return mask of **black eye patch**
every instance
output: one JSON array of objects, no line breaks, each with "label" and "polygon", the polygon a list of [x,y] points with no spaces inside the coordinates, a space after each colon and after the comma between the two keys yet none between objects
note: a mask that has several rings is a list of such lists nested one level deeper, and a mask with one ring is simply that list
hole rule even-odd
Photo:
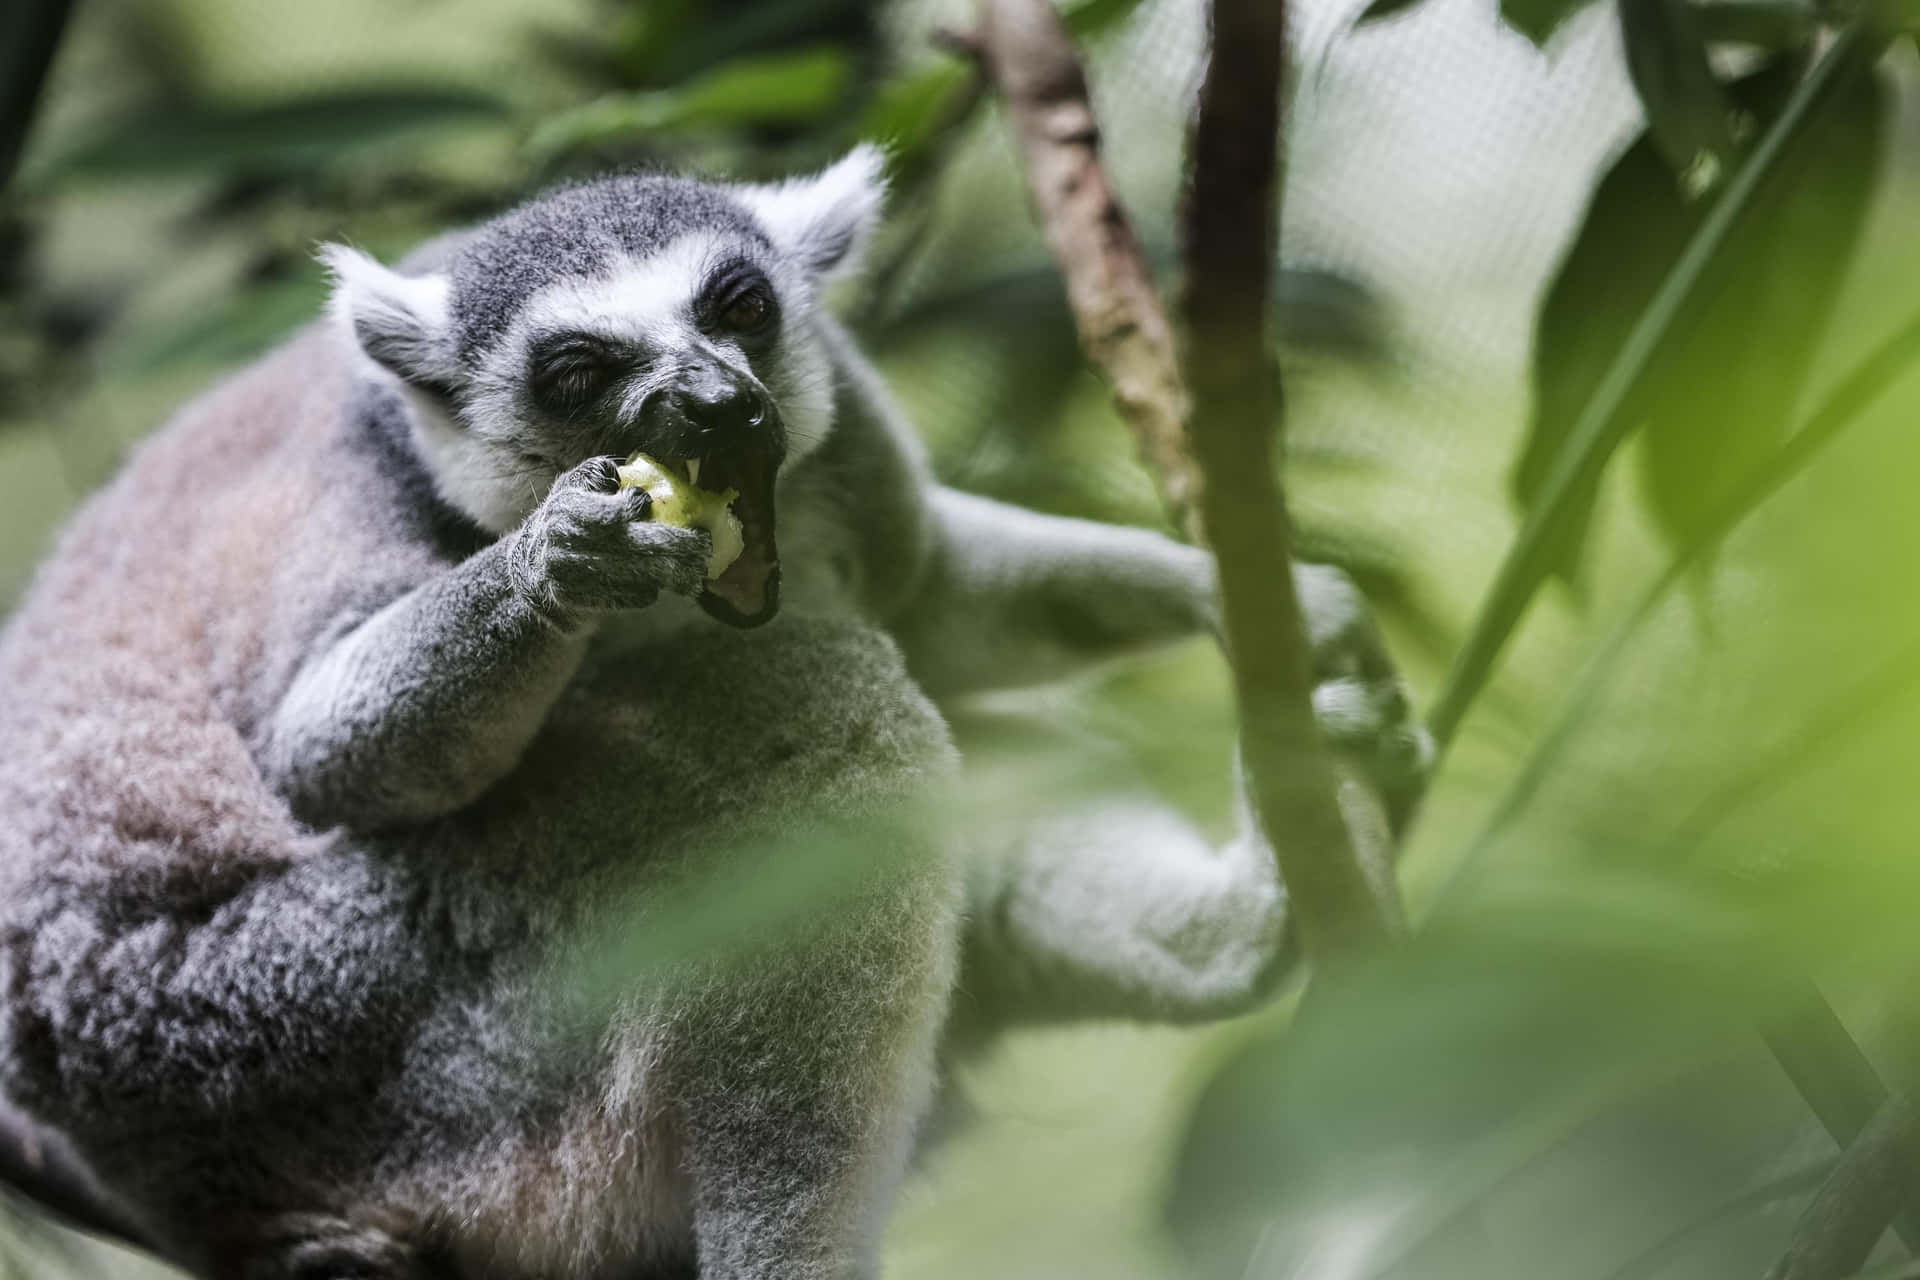
[{"label": "black eye patch", "polygon": [[562,416],[577,413],[593,404],[636,363],[634,353],[603,338],[583,332],[565,332],[536,340],[529,356],[528,383],[531,396],[543,410]]},{"label": "black eye patch", "polygon": [[701,290],[695,305],[695,319],[703,331],[749,340],[764,337],[773,331],[779,315],[778,300],[770,280],[764,271],[751,261],[741,259],[722,264],[711,273]]}]

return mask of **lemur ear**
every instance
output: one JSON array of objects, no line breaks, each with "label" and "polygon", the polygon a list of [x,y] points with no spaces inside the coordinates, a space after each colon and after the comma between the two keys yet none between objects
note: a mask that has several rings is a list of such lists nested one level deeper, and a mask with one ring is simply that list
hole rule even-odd
[{"label": "lemur ear", "polygon": [[445,274],[410,276],[393,271],[362,252],[337,244],[326,244],[318,254],[335,278],[332,309],[368,357],[410,384],[441,391],[458,384],[461,376],[451,337],[450,284]]},{"label": "lemur ear", "polygon": [[776,245],[821,278],[848,274],[857,270],[885,197],[884,156],[878,148],[864,143],[821,173],[773,184],[736,187],[735,194],[757,218]]}]

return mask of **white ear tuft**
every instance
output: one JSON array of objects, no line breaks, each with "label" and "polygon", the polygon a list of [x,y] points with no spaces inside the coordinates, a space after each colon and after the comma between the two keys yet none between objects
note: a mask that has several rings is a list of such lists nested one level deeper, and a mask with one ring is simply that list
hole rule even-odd
[{"label": "white ear tuft", "polygon": [[336,279],[332,307],[364,354],[407,382],[443,390],[460,380],[451,337],[450,284],[445,275],[406,276],[387,268],[365,253],[339,244],[325,244],[317,254]]},{"label": "white ear tuft", "polygon": [[736,187],[734,191],[779,248],[816,276],[827,278],[857,271],[867,241],[878,220],[886,192],[883,152],[871,144],[860,144],[839,161],[818,174],[773,184]]}]

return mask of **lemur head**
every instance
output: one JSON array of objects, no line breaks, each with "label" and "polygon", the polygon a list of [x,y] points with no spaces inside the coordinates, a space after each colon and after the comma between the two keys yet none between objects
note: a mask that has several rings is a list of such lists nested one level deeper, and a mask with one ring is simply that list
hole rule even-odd
[{"label": "lemur head", "polygon": [[883,198],[878,152],[863,147],[818,175],[773,185],[726,185],[670,176],[620,176],[560,189],[497,218],[463,240],[440,270],[403,275],[348,247],[328,245],[321,252],[337,279],[335,310],[378,375],[398,378],[414,403],[414,440],[443,498],[484,527],[503,533],[528,515],[560,473],[592,456],[649,453],[711,490],[734,489],[748,549],[708,591],[708,611],[737,624],[765,620],[778,600],[773,491],[780,468],[817,447],[833,422],[833,371],[816,319],[822,282],[853,267]]}]

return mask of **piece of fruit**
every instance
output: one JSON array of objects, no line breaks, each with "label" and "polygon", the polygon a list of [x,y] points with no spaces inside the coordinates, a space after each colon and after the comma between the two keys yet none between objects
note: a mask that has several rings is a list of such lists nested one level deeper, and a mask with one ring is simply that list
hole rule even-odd
[{"label": "piece of fruit", "polygon": [[739,495],[733,488],[717,494],[697,487],[689,475],[682,474],[644,453],[637,453],[618,469],[621,489],[644,488],[651,500],[651,517],[661,523],[688,528],[699,528],[710,532],[713,544],[707,575],[710,580],[718,578],[742,553],[745,545],[742,523],[729,506]]}]

